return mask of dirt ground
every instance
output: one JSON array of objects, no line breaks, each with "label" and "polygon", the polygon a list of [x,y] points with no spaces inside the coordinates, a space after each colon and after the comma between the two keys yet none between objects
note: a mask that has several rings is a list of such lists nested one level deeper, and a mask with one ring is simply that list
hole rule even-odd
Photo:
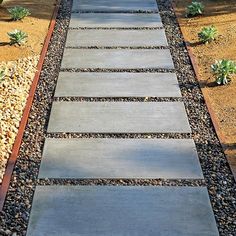
[{"label": "dirt ground", "polygon": [[[185,18],[185,9],[188,4],[191,3],[191,0],[175,0],[177,17],[179,18],[181,28],[185,38],[189,43],[193,50],[194,55],[199,68],[200,82],[202,90],[208,95],[211,107],[216,117],[216,122],[219,128],[218,133],[225,148],[225,151],[234,166],[236,172],[236,76],[233,77],[230,84],[222,86],[217,86],[214,81],[214,78],[211,73],[210,67],[216,60],[223,59],[227,59],[236,60],[236,4],[235,0],[201,0],[205,7],[205,11],[203,16],[191,18]],[[213,25],[217,27],[219,34],[218,39],[209,44],[200,44],[198,38],[198,32],[204,27]]]},{"label": "dirt ground", "polygon": [[[21,0],[23,1],[15,0],[4,0],[0,8],[0,27],[1,31],[0,36],[0,61],[18,60],[20,58],[26,58],[24,57],[39,55],[41,51],[48,28],[49,24],[55,4],[55,0]],[[7,33],[12,31],[15,29],[20,29],[28,34],[28,43],[25,45],[20,47],[18,46],[12,46],[8,45],[9,39]],[[19,6],[27,7],[32,14],[21,21],[11,21],[7,9],[8,7]]]}]

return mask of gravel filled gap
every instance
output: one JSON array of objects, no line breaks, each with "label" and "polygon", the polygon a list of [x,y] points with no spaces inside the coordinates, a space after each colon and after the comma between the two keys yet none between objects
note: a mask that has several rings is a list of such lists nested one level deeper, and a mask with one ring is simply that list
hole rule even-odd
[{"label": "gravel filled gap", "polygon": [[85,46],[77,47],[68,46],[65,48],[70,49],[128,49],[132,50],[133,48],[133,50],[140,49],[167,49],[170,47],[166,46],[118,46],[120,47],[114,46],[93,46],[83,47]]},{"label": "gravel filled gap", "polygon": [[84,134],[78,133],[49,133],[45,136],[48,138],[119,138],[123,139],[130,138],[151,139],[149,138],[156,139],[189,139],[191,138],[191,134],[185,133],[187,134],[171,133],[158,133],[150,134],[152,133],[144,134],[137,134],[139,133],[129,134],[119,133],[113,134],[105,133],[107,134],[98,133],[100,134],[90,133],[82,133]]},{"label": "gravel filled gap", "polygon": [[127,10],[119,10],[110,12],[108,11],[101,11],[95,10],[97,11],[89,10],[73,10],[72,13],[79,13],[83,14],[90,13],[102,13],[115,14],[119,13],[124,14],[150,14],[159,13],[159,11],[157,10],[129,10],[125,11]]},{"label": "gravel filled gap", "polygon": [[70,186],[77,185],[86,185],[103,186],[107,185],[112,186],[190,186],[194,187],[201,186],[206,186],[206,185],[204,180],[196,180],[198,179],[190,180],[184,180],[180,179],[176,180],[160,179],[39,179],[38,181],[38,185],[72,185]]},{"label": "gravel filled gap", "polygon": [[[60,64],[62,57],[67,32],[69,25],[71,2],[66,0],[62,0],[57,21],[56,26],[45,61],[36,93],[28,122],[24,135],[18,159],[15,167],[3,212],[1,212],[0,235],[25,235],[29,218],[33,195],[35,188],[37,184],[45,185],[56,184],[61,184],[60,180],[37,180],[44,142],[46,137],[57,138],[126,138],[194,138],[205,178],[205,181],[199,180],[161,180],[157,179],[139,180],[99,180],[65,180],[64,184],[73,185],[73,184],[106,185],[147,185],[194,186],[207,186],[209,191],[210,197],[221,236],[235,236],[236,230],[236,213],[235,208],[236,202],[235,183],[222,149],[215,132],[209,115],[206,108],[204,100],[192,67],[169,0],[158,0],[158,5],[169,43],[173,58],[185,105],[189,118],[192,130],[192,135],[188,134],[79,134],[47,134],[46,131],[57,78],[60,70]],[[96,71],[101,72],[117,72],[117,70],[84,69],[77,72],[92,72]],[[159,72],[159,70],[133,69],[124,72]],[[161,72],[169,72],[169,70],[161,70]]]},{"label": "gravel filled gap", "polygon": [[120,27],[116,28],[112,27],[69,27],[70,30],[118,30],[116,31],[121,30],[154,30],[163,29],[163,27],[126,27],[128,28]]},{"label": "gravel filled gap", "polygon": [[166,97],[131,97],[133,98],[125,97],[116,97],[112,98],[108,97],[54,97],[54,101],[75,101],[79,102],[83,101],[90,102],[132,102],[130,101],[135,102],[182,102],[183,100],[182,98]]},{"label": "gravel filled gap", "polygon": [[104,73],[105,72],[109,73],[114,72],[119,72],[136,73],[144,73],[142,72],[151,73],[173,73],[176,71],[173,69],[169,69],[155,68],[151,68],[129,69],[112,69],[102,68],[104,69],[98,68],[85,68],[81,69],[75,68],[63,68],[59,71],[66,72],[100,72]]}]

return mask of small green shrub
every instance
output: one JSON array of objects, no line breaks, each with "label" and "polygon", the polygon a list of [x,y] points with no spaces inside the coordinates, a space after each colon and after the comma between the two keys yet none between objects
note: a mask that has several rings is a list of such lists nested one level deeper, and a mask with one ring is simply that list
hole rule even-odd
[{"label": "small green shrub", "polygon": [[0,81],[1,83],[4,79],[6,75],[5,71],[6,73],[6,69],[4,68],[2,69],[0,69]]},{"label": "small green shrub", "polygon": [[18,44],[19,46],[25,43],[28,37],[28,35],[24,32],[20,30],[16,30],[18,29],[15,30],[11,32],[8,32],[8,36],[10,37],[10,45]]},{"label": "small green shrub", "polygon": [[201,2],[193,1],[188,7],[187,5],[186,12],[186,16],[188,17],[192,17],[196,16],[201,15],[203,14],[204,8],[203,4]]},{"label": "small green shrub", "polygon": [[0,0],[0,4],[2,4],[3,0]]},{"label": "small green shrub", "polygon": [[231,75],[236,74],[236,64],[234,61],[228,60],[223,59],[223,60],[216,61],[216,63],[211,66],[212,71],[216,78],[216,83],[220,85],[223,84],[223,85],[229,83],[231,79],[230,78]]},{"label": "small green shrub", "polygon": [[218,32],[215,26],[210,26],[208,27],[204,27],[198,35],[199,39],[202,43],[209,43],[214,40],[215,40],[218,34]]},{"label": "small green shrub", "polygon": [[31,14],[29,10],[26,8],[18,6],[15,6],[15,7],[8,9],[9,14],[10,12],[11,18],[11,19],[15,21],[20,20]]}]

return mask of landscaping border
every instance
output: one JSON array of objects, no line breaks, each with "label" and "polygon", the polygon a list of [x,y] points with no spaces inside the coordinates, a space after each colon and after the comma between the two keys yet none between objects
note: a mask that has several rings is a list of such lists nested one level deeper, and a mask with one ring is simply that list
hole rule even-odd
[{"label": "landscaping border", "polygon": [[27,100],[19,127],[18,131],[13,147],[12,152],[9,159],[8,160],[7,164],[0,189],[0,211],[2,211],[10,182],[11,178],[15,165],[17,159],[23,136],[28,119],[33,101],[35,93],[40,76],[44,61],[47,51],[51,37],[53,33],[56,22],[56,20],[61,0],[57,0],[55,4],[55,6],[50,22],[47,35],[46,36],[44,43],[37,66],[37,70],[30,88],[29,94]]},{"label": "landscaping border", "polygon": [[[226,141],[226,138],[224,134],[220,131],[220,127],[215,114],[211,106],[209,95],[202,89],[202,84],[199,82],[199,85],[201,89],[202,93],[204,97],[207,108],[212,120],[213,125],[215,129],[217,136],[224,151],[225,150],[226,150],[227,145],[225,145]],[[200,76],[198,66],[192,49],[190,45],[189,46],[189,42],[186,38],[182,31],[178,17],[176,14],[176,8],[177,8],[175,0],[172,0],[171,3],[172,3],[172,7],[175,13],[176,19],[177,21],[184,40],[185,46],[188,52],[191,63],[194,70],[195,75],[198,81],[201,81],[200,80]],[[225,154],[231,170],[236,181],[236,167],[233,167],[233,164],[229,157]]]}]

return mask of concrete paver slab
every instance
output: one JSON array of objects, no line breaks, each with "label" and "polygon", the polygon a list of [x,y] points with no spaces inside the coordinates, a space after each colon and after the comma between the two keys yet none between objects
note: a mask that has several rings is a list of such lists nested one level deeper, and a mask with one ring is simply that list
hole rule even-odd
[{"label": "concrete paver slab", "polygon": [[54,102],[52,108],[48,128],[48,132],[68,132],[91,133],[159,133],[157,132],[166,133],[178,132],[183,133],[187,133],[191,132],[184,106],[182,102],[160,102],[156,103],[152,102],[142,102],[144,103],[136,102]]},{"label": "concrete paver slab", "polygon": [[124,12],[131,11],[141,11],[139,10],[146,11],[156,11],[157,9],[157,4],[155,0],[144,0],[146,1],[138,0],[73,0],[72,12],[73,11],[90,11],[94,12],[98,11],[107,12],[113,12],[120,11]]},{"label": "concrete paver slab", "polygon": [[69,30],[67,36],[66,47],[90,47],[94,46],[105,47],[135,47],[135,46],[139,47],[144,46],[142,47],[153,46],[167,46],[167,40],[165,35],[165,31],[163,29],[153,30],[148,30],[150,31],[144,30],[103,30]]},{"label": "concrete paver slab", "polygon": [[79,69],[88,68],[113,69],[126,69],[155,68],[174,69],[174,67],[170,52],[168,49],[70,49],[65,49],[61,67],[64,69],[71,69],[75,68]]},{"label": "concrete paver slab", "polygon": [[211,207],[206,187],[167,187],[135,186],[40,186],[36,188],[27,236],[40,236],[44,235],[57,236],[72,236],[76,235],[91,236],[112,236],[110,235],[123,236],[131,235],[140,236],[154,236],[158,235],[165,236],[219,236]]},{"label": "concrete paver slab", "polygon": [[100,139],[46,139],[44,147],[43,157],[40,169],[39,178],[73,178],[77,179],[84,178],[153,178],[178,179],[202,179],[203,177],[201,169],[193,140],[187,139]]},{"label": "concrete paver slab", "polygon": [[105,27],[112,28],[112,27],[119,28],[146,27],[163,27],[160,16],[158,13],[150,14],[145,14],[135,13],[132,14],[126,13],[77,13],[72,13],[69,27],[74,28],[84,27],[93,28]]},{"label": "concrete paver slab", "polygon": [[77,96],[80,97],[181,97],[181,94],[176,76],[174,73],[80,73],[64,72],[60,72],[55,93],[55,97],[73,97]]}]

